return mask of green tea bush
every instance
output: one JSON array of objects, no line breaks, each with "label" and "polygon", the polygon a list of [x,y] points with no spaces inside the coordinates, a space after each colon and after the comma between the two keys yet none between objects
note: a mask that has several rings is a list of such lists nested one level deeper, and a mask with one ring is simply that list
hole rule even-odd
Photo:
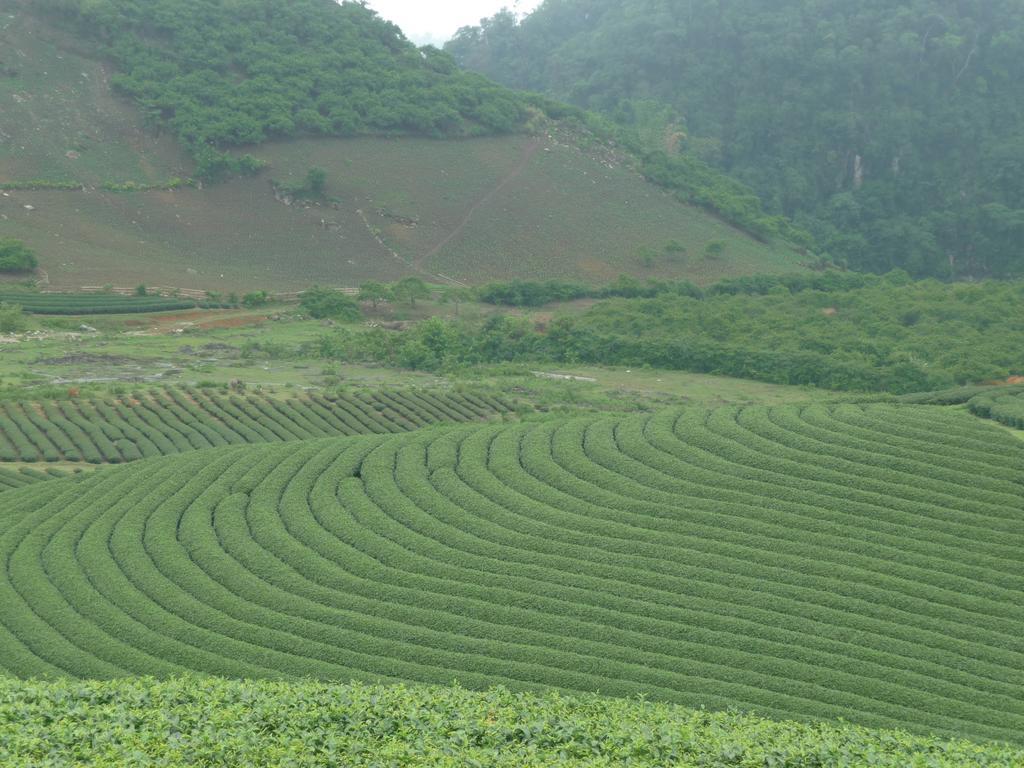
[{"label": "green tea bush", "polygon": [[1024,386],[1013,386],[1004,388],[997,388],[971,398],[968,402],[968,409],[976,415],[998,421],[1003,424],[1012,428],[1024,430]]},{"label": "green tea bush", "polygon": [[398,432],[438,423],[457,423],[491,418],[511,411],[510,405],[495,399],[470,403],[467,394],[434,395],[424,392],[378,392],[369,397],[356,394],[334,396],[330,401],[316,396],[281,399],[260,395],[222,397],[215,391],[192,388],[166,388],[105,400],[74,399],[57,401],[0,403],[0,461],[85,461],[93,464],[120,463],[142,458],[235,444],[299,440],[343,435]]},{"label": "green tea bush", "polygon": [[185,677],[163,681],[140,679],[103,683],[1,681],[0,686],[0,760],[11,768],[78,763],[105,768],[130,764],[139,768],[175,768],[198,765],[243,765],[260,768],[286,764],[299,768],[329,765],[377,767],[386,758],[391,764],[427,768],[493,767],[578,768],[585,766],[771,766],[775,768],[839,768],[927,766],[934,768],[1002,768],[1022,764],[1024,752],[1013,747],[913,736],[904,732],[870,730],[843,723],[807,724],[586,695],[514,693],[502,687],[476,693],[459,687],[443,688],[322,684],[313,682],[240,682],[213,678]]},{"label": "green tea bush", "polygon": [[[1024,731],[1024,569],[1022,532],[1024,443],[966,412],[892,404],[676,409],[630,417],[592,416],[519,423],[432,427],[403,433],[297,440],[296,434],[332,423],[361,423],[364,433],[403,418],[406,428],[473,411],[469,400],[431,396],[433,409],[416,408],[413,394],[311,397],[311,405],[236,395],[211,397],[219,411],[286,444],[230,445],[108,469],[77,482],[57,481],[3,491],[0,518],[0,670],[18,677],[173,677],[185,671],[236,678],[296,678],[431,683],[604,693],[720,710],[737,708],[781,719],[843,719],[863,725],[1016,742]],[[117,407],[154,418],[206,405],[178,391],[164,403]],[[213,424],[182,423],[174,446],[212,437]]]}]

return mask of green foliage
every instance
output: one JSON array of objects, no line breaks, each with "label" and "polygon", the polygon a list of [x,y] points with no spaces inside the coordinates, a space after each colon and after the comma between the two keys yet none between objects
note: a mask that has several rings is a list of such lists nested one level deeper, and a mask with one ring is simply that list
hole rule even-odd
[{"label": "green foliage", "polygon": [[327,172],[321,168],[311,168],[302,183],[272,181],[271,183],[276,192],[295,198],[316,200],[323,197],[326,188]]},{"label": "green foliage", "polygon": [[[967,413],[922,406],[816,406],[684,408],[628,417],[600,415],[194,451],[95,472],[79,482],[58,480],[3,492],[0,520],[0,660],[17,677],[173,677],[187,671],[226,677],[396,681],[600,692],[718,710],[733,707],[781,719],[843,719],[866,726],[1016,741],[1024,734],[1018,639],[1024,624],[1019,517],[1024,504],[1020,473],[1024,442]],[[325,721],[305,706],[286,707],[309,733],[321,722],[336,730],[357,721],[337,713]],[[281,418],[246,404],[266,430],[283,429]],[[236,702],[274,732],[265,714],[244,697]],[[531,739],[553,727],[534,722]]]},{"label": "green foliage", "polygon": [[[0,461],[84,461],[96,464],[116,464],[147,458],[227,445],[302,440],[344,435],[399,432],[437,423],[470,421],[501,414],[512,409],[501,400],[463,395],[438,396],[415,392],[380,392],[371,396],[345,395],[311,395],[283,400],[256,394],[244,396],[213,390],[167,388],[109,398],[0,403]],[[258,343],[243,351],[244,356],[287,357],[278,344]]]},{"label": "green foliage", "polygon": [[6,239],[0,241],[0,273],[25,273],[33,271],[38,265],[36,256],[22,241]]},{"label": "green foliage", "polygon": [[[493,318],[478,326],[432,320],[401,334],[374,333],[347,338],[342,359],[369,360],[428,370],[500,361],[548,361],[653,367],[755,379],[772,383],[810,385],[831,389],[901,393],[927,391],[1024,374],[1024,336],[1018,318],[1024,295],[1024,283],[943,284],[936,281],[909,282],[905,272],[881,277],[860,274],[824,273],[819,275],[742,278],[724,282],[703,291],[687,283],[641,282],[623,279],[590,295],[644,297],[603,301],[579,316],[560,318],[540,329],[516,318]],[[483,288],[481,300],[532,305],[557,296],[563,287],[557,283],[549,294],[544,284],[512,284]]]},{"label": "green foliage", "polygon": [[524,98],[479,76],[457,70],[449,56],[434,48],[419,50],[403,37],[399,29],[360,3],[338,4],[321,0],[297,0],[284,4],[267,0],[189,0],[184,8],[180,0],[40,0],[38,6],[66,17],[78,30],[101,42],[120,72],[111,81],[116,90],[135,99],[144,113],[171,129],[195,156],[199,177],[213,180],[227,174],[259,170],[256,158],[225,153],[225,148],[258,144],[269,139],[301,135],[349,136],[366,133],[389,132],[449,136],[512,131],[521,127],[526,116]]},{"label": "green foliage", "polygon": [[243,307],[252,309],[265,306],[270,303],[271,297],[266,291],[261,290],[247,293],[242,296],[241,303]]},{"label": "green foliage", "polygon": [[0,302],[0,333],[7,334],[19,333],[27,329],[27,320],[21,306],[4,302]]},{"label": "green foliage", "polygon": [[968,409],[976,415],[995,420],[1007,426],[1015,429],[1024,430],[1024,385],[994,389],[974,397],[968,401]]},{"label": "green foliage", "polygon": [[[1024,374],[1024,335],[1017,319],[1024,294],[1024,283],[945,284],[929,281],[904,285],[897,274],[855,289],[826,291],[761,290],[768,285],[784,286],[784,278],[758,286],[758,281],[741,279],[710,290],[704,299],[664,296],[648,300],[612,301],[596,306],[578,320],[566,320],[549,349],[583,361],[662,367],[758,379],[777,383],[810,384],[831,389],[906,392],[930,390]],[[730,295],[732,289],[758,291]]]},{"label": "green foliage", "polygon": [[324,287],[315,287],[302,293],[300,307],[315,319],[330,319],[348,322],[358,321],[362,315],[358,302],[342,291]]},{"label": "green foliage", "polygon": [[135,295],[139,297],[144,297],[148,295],[147,288],[144,284],[141,284],[136,287],[135,291]]},{"label": "green foliage", "polygon": [[419,768],[581,768],[585,766],[746,766],[846,768],[902,768],[927,765],[933,768],[1004,768],[1024,760],[1020,749],[865,729],[845,724],[799,724],[730,713],[710,713],[650,703],[593,697],[513,693],[502,687],[479,693],[458,688],[388,687],[312,683],[244,682],[192,677],[161,682],[149,679],[96,683],[5,681],[0,686],[0,755],[9,766],[75,762],[103,768],[181,768],[200,765],[312,768],[334,765],[377,768],[385,754],[391,764]]},{"label": "green foliage", "polygon": [[359,301],[370,301],[375,309],[381,301],[388,301],[394,298],[393,290],[386,284],[376,281],[367,281],[360,285],[357,297]]},{"label": "green foliage", "polygon": [[726,243],[723,241],[712,241],[707,244],[704,252],[706,258],[716,259],[721,257],[725,252],[726,248]]},{"label": "green foliage", "polygon": [[687,281],[638,280],[622,275],[614,282],[600,288],[562,281],[513,281],[505,283],[491,283],[476,290],[477,299],[485,303],[522,307],[537,307],[554,302],[569,301],[582,298],[652,298],[663,295],[675,295],[696,298],[719,295],[760,295],[783,292],[796,293],[808,290],[823,292],[845,291],[879,284],[879,278],[868,274],[840,272],[835,270],[815,274],[807,273],[784,275],[757,275],[726,279],[703,289]]},{"label": "green foliage", "polygon": [[392,291],[395,298],[399,301],[408,302],[411,306],[415,306],[417,299],[426,299],[431,297],[431,290],[427,284],[421,279],[416,277],[408,277],[399,281],[392,286]]},{"label": "green foliage", "polygon": [[640,169],[651,182],[675,191],[681,201],[702,207],[762,240],[780,238],[806,248],[814,244],[812,236],[785,217],[766,213],[761,200],[751,188],[712,167],[698,158],[686,155],[672,156],[660,150],[645,155]]},{"label": "green foliage", "polygon": [[326,186],[327,172],[321,168],[312,168],[307,172],[306,186],[313,195],[318,197],[323,195]]},{"label": "green foliage", "polygon": [[581,107],[600,110],[630,131],[651,151],[644,172],[758,233],[789,230],[784,215],[812,234],[821,251],[852,267],[881,273],[900,267],[914,275],[946,278],[1024,275],[1024,142],[1019,129],[1024,119],[1024,6],[1011,0],[976,3],[918,0],[912,3],[781,0],[767,4],[760,0],[547,0],[520,23],[508,11],[462,31],[445,47],[460,63],[504,83],[564,98]]},{"label": "green foliage", "polygon": [[536,307],[556,301],[565,301],[593,296],[593,289],[581,284],[553,280],[544,282],[514,281],[506,283],[492,283],[477,289],[478,300],[486,303],[525,307]]},{"label": "green foliage", "polygon": [[82,293],[78,294],[50,293],[40,293],[25,291],[0,291],[0,301],[19,304],[26,313],[45,315],[74,315],[152,313],[174,311],[194,308],[198,305],[208,305],[208,303],[180,298],[145,295],[123,296],[106,293]]}]

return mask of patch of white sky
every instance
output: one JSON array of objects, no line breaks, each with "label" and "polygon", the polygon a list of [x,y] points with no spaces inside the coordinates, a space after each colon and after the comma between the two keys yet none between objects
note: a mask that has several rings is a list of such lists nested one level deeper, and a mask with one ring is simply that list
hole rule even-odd
[{"label": "patch of white sky", "polygon": [[419,45],[433,44],[440,47],[454,36],[459,28],[478,24],[481,19],[489,17],[506,7],[522,16],[539,6],[540,0],[368,0],[367,5],[373,9],[382,17],[397,24],[408,38]]}]

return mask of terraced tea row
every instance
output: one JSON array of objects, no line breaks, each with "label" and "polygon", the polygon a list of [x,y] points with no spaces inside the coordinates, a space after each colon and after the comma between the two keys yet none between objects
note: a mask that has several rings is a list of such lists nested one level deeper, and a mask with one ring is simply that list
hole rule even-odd
[{"label": "terraced tea row", "polygon": [[398,391],[334,396],[310,395],[284,400],[262,395],[231,395],[217,391],[171,388],[137,393],[132,396],[89,400],[65,400],[0,404],[0,461],[118,463],[206,448],[249,443],[275,442],[347,435],[399,432],[438,423],[455,423],[486,419],[509,411],[512,407],[499,399],[487,396]]},{"label": "terraced tea row", "polygon": [[782,718],[844,718],[857,723],[1020,741],[1024,723],[1024,443],[967,414],[926,407],[843,405],[671,411],[656,414],[423,430],[407,434],[216,449],[110,469],[77,483],[57,481],[5,492],[0,525],[0,670],[20,677],[72,676],[98,678],[197,671],[221,676],[393,680],[559,689],[651,698],[710,708],[739,707]]},{"label": "terraced tea row", "polygon": [[45,480],[68,477],[69,473],[56,469],[49,469],[44,471],[33,468],[10,469],[0,466],[0,491],[27,486]]},{"label": "terraced tea row", "polygon": [[44,315],[88,315],[156,313],[192,309],[198,306],[215,307],[220,305],[185,298],[154,296],[125,296],[97,293],[56,293],[6,292],[0,291],[0,302],[18,305],[26,312]]},{"label": "terraced tea row", "polygon": [[972,398],[968,403],[968,407],[972,413],[981,417],[995,420],[1012,428],[1024,430],[1024,386],[1016,387],[1001,388]]}]

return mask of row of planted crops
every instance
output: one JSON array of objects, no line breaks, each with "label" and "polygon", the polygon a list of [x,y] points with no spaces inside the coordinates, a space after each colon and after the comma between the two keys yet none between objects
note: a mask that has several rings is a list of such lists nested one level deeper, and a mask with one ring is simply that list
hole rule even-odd
[{"label": "row of planted crops", "polygon": [[968,409],[976,415],[981,417],[995,420],[1009,427],[1020,430],[1024,430],[1024,386],[1018,386],[996,389],[980,394],[968,401]]},{"label": "row of planted crops", "polygon": [[489,418],[508,412],[511,407],[502,399],[484,395],[403,391],[331,395],[313,394],[283,399],[261,394],[246,395],[190,388],[169,388],[140,391],[132,395],[102,398],[0,403],[0,462],[59,462],[118,463],[206,448],[249,443],[277,442],[346,435],[399,432],[438,423],[470,421]]},{"label": "row of planted crops", "polygon": [[918,406],[836,405],[673,410],[629,417],[598,416],[249,446],[231,446],[105,470],[80,481],[54,481],[3,492],[0,520],[0,671],[19,677],[111,678],[196,672],[232,678],[303,678],[430,682],[637,696],[717,710],[734,706],[779,718],[828,719],[1014,741],[1024,733],[1024,444],[967,413]]},{"label": "row of planted crops", "polygon": [[53,293],[0,291],[0,302],[19,306],[25,311],[33,314],[54,315],[88,315],[153,313],[177,311],[198,308],[220,308],[220,304],[197,301],[193,299],[153,295],[141,296],[126,296],[102,293]]},{"label": "row of planted crops", "polygon": [[156,681],[72,682],[0,681],[0,764],[7,766],[56,765],[73,744],[77,764],[113,768],[172,768],[176,766],[264,766],[374,768],[390,765],[412,768],[580,768],[584,766],[630,766],[634,768],[759,766],[773,768],[908,768],[1003,768],[1024,765],[1024,748],[909,735],[903,732],[869,730],[845,723],[778,722],[731,712],[714,713],[649,702],[588,696],[530,695],[501,688],[478,692],[457,688],[323,684],[315,682],[230,681],[205,677]]}]

